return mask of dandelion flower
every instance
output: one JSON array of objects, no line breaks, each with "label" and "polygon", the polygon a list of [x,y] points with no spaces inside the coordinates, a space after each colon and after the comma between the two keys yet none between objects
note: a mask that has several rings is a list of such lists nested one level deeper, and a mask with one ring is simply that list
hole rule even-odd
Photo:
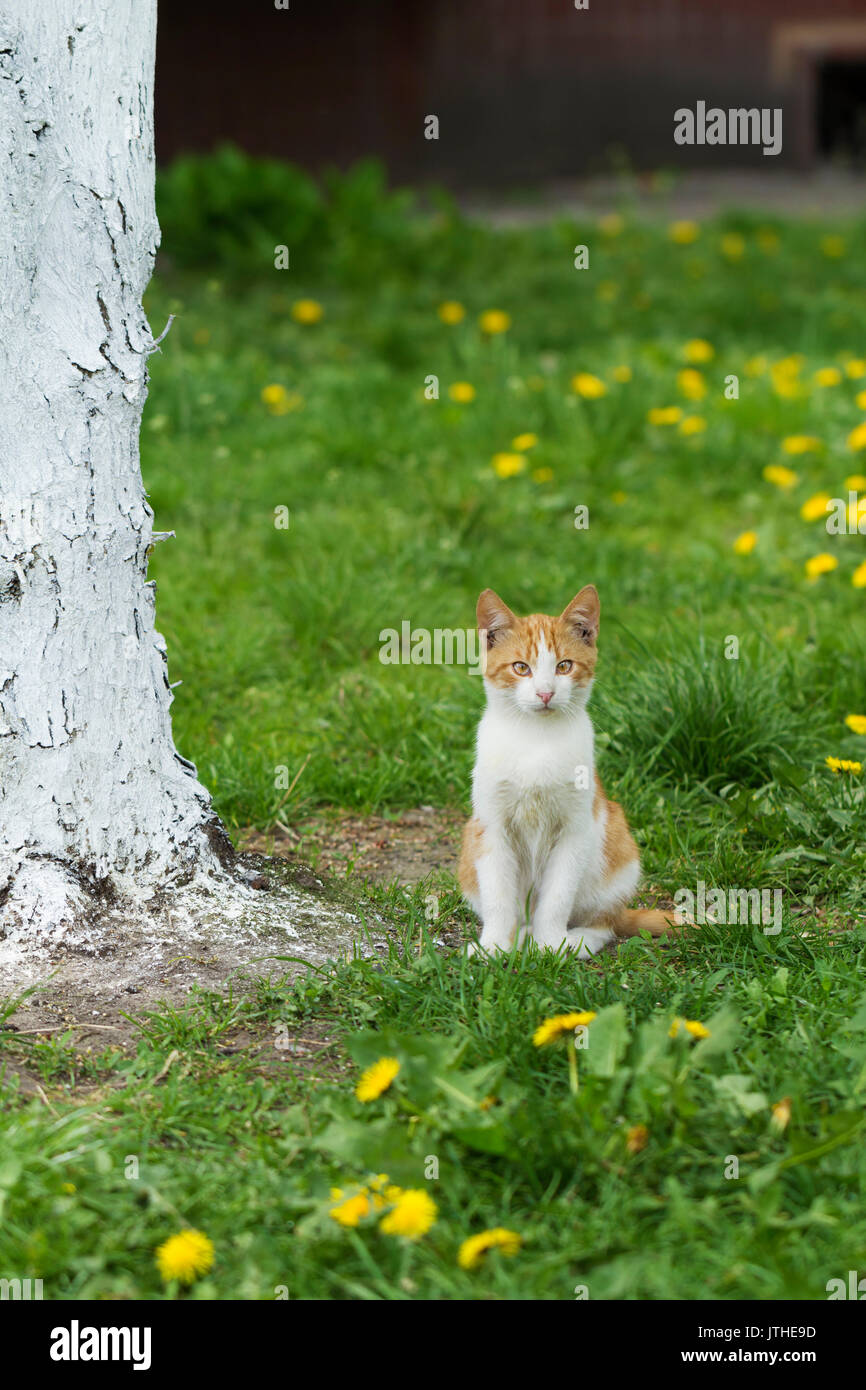
[{"label": "dandelion flower", "polygon": [[647,422],[654,425],[668,425],[678,423],[682,418],[683,413],[680,407],[676,406],[660,407],[651,408],[647,413]]},{"label": "dandelion flower", "polygon": [[392,1209],[380,1221],[380,1228],[384,1234],[398,1236],[414,1240],[425,1234],[435,1222],[438,1210],[436,1204],[425,1190],[410,1189],[400,1192]]},{"label": "dandelion flower", "polygon": [[835,556],[827,552],[822,552],[811,557],[806,561],[805,570],[809,578],[817,578],[836,569],[839,563]]},{"label": "dandelion flower", "polygon": [[531,449],[538,443],[538,439],[537,435],[531,432],[526,432],[520,434],[513,439],[511,445],[512,449],[521,452],[525,452]]},{"label": "dandelion flower", "polygon": [[285,401],[288,394],[285,387],[280,384],[274,383],[264,387],[261,392],[261,399],[271,410],[279,408]]},{"label": "dandelion flower", "polygon": [[849,359],[845,365],[846,375],[854,381],[866,376],[866,360],[862,359]]},{"label": "dandelion flower", "polygon": [[757,533],[752,530],[741,533],[735,540],[732,547],[735,553],[739,555],[748,555],[752,553],[757,545],[758,539]]},{"label": "dandelion flower", "polygon": [[845,478],[844,485],[846,489],[854,491],[866,490],[866,475],[862,474],[852,474]]},{"label": "dandelion flower", "polygon": [[688,400],[700,400],[706,395],[707,388],[702,374],[696,368],[685,368],[677,374],[677,383],[680,391]]},{"label": "dandelion flower", "polygon": [[789,1097],[784,1097],[783,1099],[772,1106],[772,1118],[771,1122],[774,1129],[780,1133],[784,1131],[790,1121],[791,1115],[791,1101]]},{"label": "dandelion flower", "polygon": [[613,504],[619,506],[624,504],[627,500],[627,494],[622,490],[617,490],[611,494],[611,500]]},{"label": "dandelion flower", "polygon": [[494,455],[492,461],[493,470],[499,478],[506,479],[517,475],[526,469],[526,459],[521,453],[504,451]]},{"label": "dandelion flower", "polygon": [[826,235],[821,239],[820,246],[823,253],[826,257],[836,259],[843,257],[846,250],[846,245],[845,241],[841,236],[835,235]]},{"label": "dandelion flower", "polygon": [[828,505],[832,500],[828,494],[823,492],[814,495],[805,501],[800,508],[800,516],[805,521],[811,521],[816,520],[826,515]]},{"label": "dandelion flower", "polygon": [[400,1063],[395,1057],[382,1057],[363,1072],[356,1086],[355,1093],[358,1100],[365,1103],[376,1099],[388,1089],[400,1070]]},{"label": "dandelion flower", "polygon": [[855,402],[859,410],[866,410],[866,390],[859,391],[855,398]]},{"label": "dandelion flower", "polygon": [[866,448],[866,422],[864,422],[854,428],[850,433],[847,441],[848,447],[854,450],[858,450]]},{"label": "dandelion flower", "polygon": [[476,398],[476,390],[469,382],[459,381],[453,383],[449,389],[449,395],[451,399],[458,403],[470,403]]},{"label": "dandelion flower", "polygon": [[752,377],[762,376],[767,369],[767,358],[762,355],[757,355],[750,358],[746,361],[744,369],[747,376]]},{"label": "dandelion flower", "polygon": [[185,1229],[162,1244],[156,1251],[156,1260],[161,1278],[166,1282],[175,1280],[189,1285],[198,1277],[208,1272],[214,1261],[214,1245],[207,1236],[195,1229]]},{"label": "dandelion flower", "polygon": [[549,467],[541,467],[533,470],[532,475],[533,480],[537,483],[544,483],[552,481],[554,477],[553,469]]},{"label": "dandelion flower", "polygon": [[371,1213],[372,1207],[369,1195],[365,1189],[345,1199],[337,1206],[331,1208],[329,1214],[331,1218],[344,1227],[353,1228],[357,1227],[360,1221]]},{"label": "dandelion flower", "polygon": [[816,370],[813,375],[813,379],[818,386],[824,387],[828,387],[840,384],[842,380],[842,373],[839,368],[828,366]]},{"label": "dandelion flower", "polygon": [[518,1253],[522,1244],[522,1236],[505,1228],[492,1228],[464,1240],[459,1249],[457,1262],[462,1269],[467,1270],[475,1269],[487,1253],[494,1249],[500,1250],[504,1256],[512,1257]]},{"label": "dandelion flower", "polygon": [[488,335],[497,335],[505,332],[511,327],[511,318],[506,312],[499,310],[488,310],[480,315],[479,322],[482,332]]},{"label": "dandelion flower", "polygon": [[706,1038],[710,1036],[710,1031],[699,1021],[676,1017],[669,1030],[669,1036],[673,1038],[677,1037],[681,1027],[691,1036],[698,1039]]},{"label": "dandelion flower", "polygon": [[616,382],[621,383],[627,383],[631,381],[633,376],[633,372],[631,367],[625,364],[615,366],[612,370],[611,375]]},{"label": "dandelion flower", "polygon": [[849,714],[845,719],[846,726],[856,734],[861,735],[866,735],[866,715]]},{"label": "dandelion flower", "polygon": [[587,372],[576,373],[571,382],[572,389],[584,399],[594,399],[602,397],[606,394],[607,389],[604,383],[599,377]]},{"label": "dandelion flower", "polygon": [[785,437],[782,441],[782,450],[789,455],[800,455],[810,452],[819,450],[822,442],[816,437],[805,435],[794,435]]},{"label": "dandelion flower", "polygon": [[859,589],[866,588],[866,560],[856,568],[852,576],[852,585]]},{"label": "dandelion flower", "polygon": [[627,1151],[631,1154],[635,1154],[641,1151],[647,1144],[649,1137],[649,1132],[648,1127],[642,1124],[638,1124],[629,1128],[626,1134],[626,1145]]},{"label": "dandelion flower", "polygon": [[324,308],[318,301],[311,299],[302,299],[297,301],[292,305],[291,314],[293,319],[300,324],[311,325],[319,322],[324,316]]},{"label": "dandelion flower", "polygon": [[682,219],[674,221],[669,225],[668,234],[671,241],[678,245],[688,245],[697,240],[700,234],[699,224],[691,220]]},{"label": "dandelion flower", "polygon": [[598,222],[598,226],[603,235],[610,237],[615,237],[621,234],[625,225],[625,220],[621,214],[617,213],[610,213],[601,217]]},{"label": "dandelion flower", "polygon": [[738,260],[742,258],[746,249],[746,243],[744,238],[738,233],[727,233],[721,238],[720,245],[721,252],[727,259],[734,260]]},{"label": "dandelion flower", "polygon": [[791,469],[781,465],[769,465],[763,469],[763,478],[784,490],[789,490],[795,486],[798,480],[798,475]]},{"label": "dandelion flower", "polygon": [[707,429],[707,423],[704,417],[696,415],[692,415],[684,418],[679,426],[679,432],[686,436],[690,436],[702,433]]},{"label": "dandelion flower", "polygon": [[696,338],[688,341],[683,348],[683,355],[686,361],[692,363],[706,363],[713,359],[715,354],[714,349],[710,343],[704,339]]},{"label": "dandelion flower", "polygon": [[449,300],[444,302],[439,305],[437,310],[438,316],[442,322],[449,325],[453,325],[457,324],[463,320],[466,312],[464,306],[458,301]]},{"label": "dandelion flower", "polygon": [[825,760],[827,766],[834,772],[847,772],[853,774],[859,774],[862,770],[862,763],[858,761],[836,758],[829,755]]},{"label": "dandelion flower", "polygon": [[597,1016],[593,1010],[582,1012],[572,1012],[551,1017],[542,1022],[533,1035],[533,1043],[537,1048],[546,1045],[556,1040],[564,1034],[574,1031],[578,1027],[587,1025]]}]

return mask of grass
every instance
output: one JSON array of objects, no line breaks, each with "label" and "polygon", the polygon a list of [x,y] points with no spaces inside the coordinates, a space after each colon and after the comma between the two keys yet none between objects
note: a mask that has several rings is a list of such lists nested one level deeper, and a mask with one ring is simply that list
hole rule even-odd
[{"label": "grass", "polygon": [[[427,886],[373,890],[399,929],[389,955],[149,1016],[134,1051],[81,1056],[70,1033],[37,1041],[0,1030],[6,1056],[41,1080],[46,1099],[24,1100],[9,1069],[0,1189],[0,1268],[44,1278],[51,1297],[161,1297],[152,1250],[187,1223],[208,1232],[218,1257],[192,1298],[360,1298],[572,1298],[579,1284],[594,1298],[824,1298],[826,1281],[862,1264],[866,1016],[858,956],[863,946],[864,806],[861,777],[830,772],[827,756],[861,759],[865,744],[844,719],[864,712],[863,535],[831,535],[799,510],[815,492],[846,497],[846,478],[866,469],[849,436],[862,419],[863,225],[835,228],[730,214],[679,246],[662,226],[554,224],[504,233],[463,225],[446,203],[425,223],[381,195],[369,171],[332,185],[330,204],[271,169],[237,222],[221,207],[216,251],[207,240],[209,170],[201,166],[192,200],[183,182],[163,184],[164,241],[170,251],[147,296],[154,331],[178,316],[153,365],[141,457],[158,529],[178,534],[153,553],[159,627],[168,640],[176,744],[198,767],[228,825],[265,827],[326,804],[377,812],[425,803],[466,807],[482,683],[456,666],[383,665],[378,656],[384,628],[469,628],[478,591],[490,584],[518,611],[558,611],[586,581],[602,594],[601,664],[593,702],[603,780],[628,811],[649,881],[665,890],[707,884],[783,891],[783,932],[713,927],[662,950],[637,941],[592,964],[529,955],[491,967],[421,941]],[[329,1215],[331,1185],[350,1193],[377,1172],[435,1196],[437,1223],[416,1243],[384,1235],[372,1219],[344,1230]],[[583,1007],[597,1012],[574,1094],[565,1051],[531,1045],[543,1017]],[[455,1257],[466,1235],[503,1225],[524,1237],[520,1254],[461,1271]],[[369,1106],[352,1096],[359,1068],[385,1054],[402,1062],[393,1087]],[[273,1044],[279,1027],[329,1043],[315,1072]],[[291,272],[270,269],[266,254],[297,207]],[[443,924],[469,925],[451,884],[438,884]],[[680,377],[693,339],[712,344],[699,381]],[[705,1022],[709,1039],[667,1036],[675,1015]],[[511,315],[507,333],[484,335],[477,316],[492,307]],[[291,306],[306,297],[323,305],[320,322],[297,323]],[[461,301],[466,317],[449,326],[436,313],[443,300]],[[804,566],[824,551],[838,566],[815,581]],[[580,371],[605,385],[593,400],[571,386]],[[502,478],[490,461],[502,451],[526,460]],[[763,477],[776,464],[795,471],[784,488]],[[678,405],[680,418],[653,425],[647,412]],[[591,269],[573,269],[575,244],[590,245]],[[450,399],[455,381],[474,386],[471,403]],[[646,1145],[630,1153],[626,1134],[644,1124]],[[798,435],[818,442],[800,455],[782,445]],[[530,431],[538,442],[522,455],[511,440]],[[749,530],[758,536],[750,555],[732,547]],[[257,1043],[227,1050],[240,1028]]]}]

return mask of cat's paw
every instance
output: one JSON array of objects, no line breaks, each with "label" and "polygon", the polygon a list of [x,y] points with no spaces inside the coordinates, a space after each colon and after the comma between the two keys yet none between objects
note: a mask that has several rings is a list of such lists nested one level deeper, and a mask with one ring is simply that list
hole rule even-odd
[{"label": "cat's paw", "polygon": [[610,928],[581,928],[571,929],[568,933],[568,941],[569,949],[577,951],[579,959],[584,960],[592,958],[611,942],[616,940],[616,935]]}]

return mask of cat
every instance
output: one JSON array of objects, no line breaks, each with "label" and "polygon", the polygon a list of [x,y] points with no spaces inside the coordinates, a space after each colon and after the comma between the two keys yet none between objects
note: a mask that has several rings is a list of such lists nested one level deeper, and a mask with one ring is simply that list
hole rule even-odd
[{"label": "cat", "polygon": [[480,950],[507,951],[531,937],[540,948],[575,948],[584,960],[615,940],[646,930],[656,937],[683,923],[682,914],[627,908],[640,879],[639,852],[619,803],[608,800],[595,769],[593,728],[586,708],[594,680],[600,613],[599,593],[591,583],[580,590],[558,617],[535,614],[519,619],[493,590],[485,589],[478,599],[476,615],[485,655],[484,683],[488,702],[478,728],[471,816],[464,829],[457,876],[464,895],[481,920]]}]

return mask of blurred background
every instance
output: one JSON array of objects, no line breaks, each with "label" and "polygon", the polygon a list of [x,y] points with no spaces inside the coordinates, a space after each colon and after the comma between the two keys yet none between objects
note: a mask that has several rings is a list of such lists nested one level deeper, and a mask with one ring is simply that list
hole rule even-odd
[{"label": "blurred background", "polygon": [[[772,161],[753,148],[679,149],[676,165],[814,171],[828,162],[844,167],[861,166],[866,150],[866,4],[857,0],[593,0],[585,11],[566,0],[291,0],[287,11],[266,3],[242,7],[225,0],[173,0],[160,6],[156,98],[158,155],[161,160],[231,141],[251,153],[285,158],[313,171],[325,162],[344,166],[373,153],[382,158],[392,178],[418,183],[433,179],[455,188],[512,184],[611,172],[626,163],[639,170],[657,169],[672,158],[672,112],[681,105],[785,107],[785,136],[782,154]],[[423,139],[423,118],[433,112],[441,121],[440,140]]]}]

